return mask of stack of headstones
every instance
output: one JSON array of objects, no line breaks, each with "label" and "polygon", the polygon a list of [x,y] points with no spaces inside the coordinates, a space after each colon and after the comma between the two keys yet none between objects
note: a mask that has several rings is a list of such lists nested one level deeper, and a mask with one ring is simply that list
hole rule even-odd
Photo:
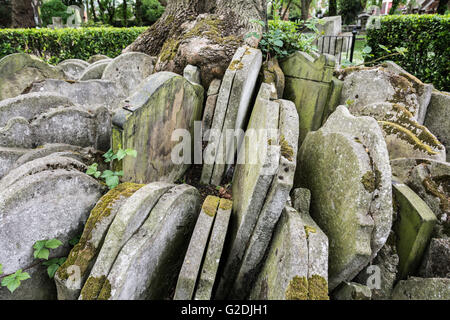
[{"label": "stack of headstones", "polygon": [[193,232],[178,279],[174,296],[174,300],[211,300],[213,297],[213,289],[216,282],[217,274],[222,255],[223,248],[230,218],[233,201],[208,195],[204,202]]},{"label": "stack of headstones", "polygon": [[[0,181],[0,254],[5,274],[13,273],[18,270],[32,266],[35,261],[33,254],[33,246],[36,241],[51,239],[59,239],[64,245],[53,252],[49,258],[65,256],[69,251],[68,241],[74,238],[82,229],[91,209],[105,191],[104,185],[84,173],[88,167],[85,163],[91,163],[94,156],[90,150],[72,146],[71,145],[46,145],[42,148],[29,151],[23,154],[15,161],[14,166]],[[32,276],[11,294],[5,287],[0,288],[0,299],[54,299],[56,295],[53,281],[48,277],[46,267],[41,264],[34,264],[34,266],[26,271]]]},{"label": "stack of headstones", "polygon": [[276,89],[273,85],[262,83],[249,122],[245,138],[238,155],[238,159],[233,180],[233,214],[231,222],[230,241],[228,245],[224,270],[221,277],[216,295],[218,299],[247,297],[259,270],[276,224],[284,207],[293,183],[296,162],[298,135],[298,116],[293,103],[285,100],[271,100]]},{"label": "stack of headstones", "polygon": [[210,132],[205,134],[208,138],[208,144],[205,150],[201,179],[201,183],[206,184],[220,185],[223,178],[229,168],[234,161],[235,156],[240,147],[242,140],[242,136],[235,136],[235,130],[242,131],[250,111],[249,107],[254,91],[262,62],[262,52],[259,50],[245,46],[238,48],[222,80],[214,109],[214,114],[210,128]]},{"label": "stack of headstones", "polygon": [[55,277],[57,285],[59,299],[104,300],[117,300],[168,299],[175,285],[188,244],[186,240],[191,236],[200,208],[200,193],[193,187],[185,184],[177,185],[161,182],[156,182],[146,185],[127,183],[121,184],[102,197],[93,210],[87,222],[79,243],[73,248],[64,264],[58,270]]},{"label": "stack of headstones", "polygon": [[250,299],[261,300],[328,300],[328,238],[309,215],[310,193],[308,189],[297,188],[292,191],[292,207],[287,205],[284,209],[274,232],[270,246],[261,271],[251,291]]}]

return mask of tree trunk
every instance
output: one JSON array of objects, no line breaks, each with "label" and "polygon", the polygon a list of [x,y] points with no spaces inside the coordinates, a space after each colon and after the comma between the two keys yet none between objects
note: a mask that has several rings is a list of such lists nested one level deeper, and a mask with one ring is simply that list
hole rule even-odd
[{"label": "tree trunk", "polygon": [[30,28],[35,27],[34,13],[32,5],[32,0],[13,0],[12,3],[12,28]]},{"label": "tree trunk", "polygon": [[123,11],[122,13],[123,15],[123,23],[122,23],[124,27],[127,27],[128,26],[127,13],[127,1],[125,0],[123,0],[123,9],[122,7]]},{"label": "tree trunk", "polygon": [[337,1],[335,0],[329,0],[329,16],[336,16],[337,14]]},{"label": "tree trunk", "polygon": [[141,26],[142,24],[142,0],[136,0],[135,7],[135,12],[136,22],[138,26]]},{"label": "tree trunk", "polygon": [[88,0],[90,1],[90,5],[92,17],[95,23],[96,22],[98,21],[96,14],[94,3],[94,0]]},{"label": "tree trunk", "polygon": [[309,16],[309,11],[310,5],[312,0],[301,0],[301,18],[303,21],[307,21]]},{"label": "tree trunk", "polygon": [[[137,40],[123,51],[136,51],[143,52],[152,56],[159,56],[155,71],[171,71],[181,74],[187,64],[195,65],[200,68],[203,85],[208,86],[211,80],[218,77],[222,77],[231,60],[237,48],[244,43],[244,36],[251,31],[261,32],[262,27],[250,21],[253,19],[266,21],[266,0],[167,0],[166,10],[159,20],[139,36]],[[246,43],[253,46],[257,45],[257,38],[247,38]]]}]

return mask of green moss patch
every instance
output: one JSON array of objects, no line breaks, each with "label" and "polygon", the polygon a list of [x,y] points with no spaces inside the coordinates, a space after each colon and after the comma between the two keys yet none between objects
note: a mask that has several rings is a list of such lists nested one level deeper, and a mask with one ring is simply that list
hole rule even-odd
[{"label": "green moss patch", "polygon": [[307,300],[308,298],[308,282],[306,278],[304,277],[295,276],[290,282],[287,289],[285,293],[286,300]]},{"label": "green moss patch", "polygon": [[312,275],[308,280],[308,299],[311,300],[329,300],[328,291],[328,284],[326,280],[322,277],[318,275]]},{"label": "green moss patch", "polygon": [[214,216],[216,213],[217,208],[219,204],[220,199],[219,197],[208,195],[210,196],[207,196],[203,203],[202,208],[202,209],[206,214],[210,216]]}]

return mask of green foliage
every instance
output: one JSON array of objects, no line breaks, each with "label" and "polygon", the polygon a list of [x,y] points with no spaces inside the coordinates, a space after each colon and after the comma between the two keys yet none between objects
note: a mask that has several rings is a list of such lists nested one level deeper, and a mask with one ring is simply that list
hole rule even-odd
[{"label": "green foliage", "polygon": [[[115,188],[120,182],[120,177],[123,176],[123,171],[116,171],[106,170],[102,172],[98,170],[98,163],[94,163],[87,168],[86,174],[94,176],[96,178],[101,178],[105,180],[105,184],[111,189]],[[137,157],[137,151],[132,149],[119,149],[115,154],[112,149],[111,149],[102,156],[106,159],[104,160],[106,163],[110,163],[115,160],[119,161],[128,156]]]},{"label": "green foliage", "polygon": [[[305,22],[299,20],[294,22],[290,21],[282,21],[275,13],[275,19],[269,21],[268,30],[260,35],[254,32],[247,34],[246,37],[252,36],[261,39],[259,43],[259,47],[264,54],[268,57],[274,56],[280,59],[288,56],[297,51],[302,51],[306,52],[317,51],[317,48],[312,45],[318,34],[317,28],[316,27],[317,19],[312,19]],[[298,31],[305,28],[315,32],[311,34],[301,33]],[[253,20],[252,22],[260,24],[263,27],[265,27],[265,22]]]},{"label": "green foliage", "polygon": [[12,293],[20,286],[21,282],[30,278],[31,278],[29,274],[27,272],[23,272],[21,268],[15,272],[16,273],[10,275],[3,278],[1,282],[1,286],[7,287],[8,290]]},{"label": "green foliage", "polygon": [[448,44],[450,37],[450,15],[388,15],[380,18],[380,28],[372,28],[367,31],[367,38],[368,44],[373,50],[374,58],[378,58],[386,54],[385,48],[392,51],[394,47],[405,48],[407,52],[397,55],[392,60],[424,82],[431,83],[439,90],[450,91],[450,47]]},{"label": "green foliage", "polygon": [[49,255],[50,253],[50,249],[55,249],[62,245],[62,242],[57,239],[52,239],[48,240],[42,240],[38,241],[33,245],[34,251],[34,258],[39,259],[43,259],[48,260]]},{"label": "green foliage", "polygon": [[48,0],[43,3],[41,9],[41,17],[43,25],[44,26],[48,26],[46,25],[52,24],[52,17],[62,17],[63,24],[64,22],[65,24],[67,19],[70,15],[67,11],[68,6],[67,6],[60,0]]},{"label": "green foliage", "polygon": [[60,258],[54,258],[44,262],[43,265],[47,266],[47,272],[50,278],[52,279],[54,276],[58,268],[65,262],[67,258],[66,257],[62,257]]},{"label": "green foliage", "polygon": [[50,63],[55,64],[67,59],[79,59],[86,60],[93,55],[98,54],[103,54],[113,58],[120,55],[121,51],[135,40],[147,28],[143,27],[121,28],[103,27],[105,28],[82,28],[76,29],[70,28],[58,29],[54,30],[45,28],[41,29],[0,29],[0,58],[12,53],[25,52],[35,55]]},{"label": "green foliage", "polygon": [[142,19],[144,24],[146,24],[150,25],[157,21],[164,12],[165,9],[158,0],[143,0],[141,9],[142,11]]},{"label": "green foliage", "polygon": [[360,0],[338,0],[338,11],[339,13],[342,17],[342,22],[347,25],[356,22],[357,15],[363,10],[362,5]]}]

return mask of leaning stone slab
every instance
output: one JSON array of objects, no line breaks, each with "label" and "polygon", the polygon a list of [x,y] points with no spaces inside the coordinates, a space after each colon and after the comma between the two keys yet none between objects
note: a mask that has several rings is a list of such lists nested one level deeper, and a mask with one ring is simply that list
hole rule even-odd
[{"label": "leaning stone slab", "polygon": [[336,291],[333,295],[334,300],[371,300],[372,293],[369,287],[358,283],[352,282],[344,282]]},{"label": "leaning stone slab", "polygon": [[271,143],[278,140],[277,131],[279,121],[280,107],[279,103],[269,100],[273,86],[263,83],[258,94],[251,116],[244,141],[240,150],[233,180],[233,214],[231,225],[230,247],[224,270],[221,276],[219,287],[217,293],[219,299],[225,299],[231,291],[247,246],[256,224],[274,176],[278,169],[280,154],[280,146]]},{"label": "leaning stone slab", "polygon": [[372,184],[366,182],[373,180],[374,175],[370,159],[365,147],[361,143],[356,141],[354,135],[338,132],[330,132],[320,129],[320,130],[308,133],[299,151],[299,164],[297,169],[300,173],[296,181],[300,187],[308,188],[311,192],[311,216],[328,237],[330,245],[329,256],[329,289],[333,289],[342,282],[351,280],[369,261],[372,254],[374,219],[369,215],[374,191]]},{"label": "leaning stone slab", "polygon": [[15,148],[10,148],[0,147],[0,179],[4,176],[13,168],[15,163],[18,159],[29,151],[29,149]]},{"label": "leaning stone slab", "polygon": [[165,193],[174,186],[171,184],[160,182],[156,182],[141,188],[125,201],[117,213],[109,228],[104,241],[88,279],[84,285],[80,294],[80,300],[95,300],[99,295],[107,276],[110,272],[117,257],[125,245],[139,229],[149,216],[152,210]]},{"label": "leaning stone slab", "polygon": [[194,294],[194,290],[198,279],[203,258],[205,254],[208,243],[208,240],[215,217],[220,198],[213,196],[208,196],[204,202],[198,218],[191,238],[189,244],[178,278],[174,296],[174,300],[191,300]]},{"label": "leaning stone slab", "polygon": [[[3,271],[8,274],[24,268],[35,262],[33,255],[33,244],[39,240],[56,238],[66,245],[55,250],[49,258],[64,256],[69,252],[68,241],[73,238],[79,233],[91,210],[104,191],[104,187],[94,179],[78,171],[57,169],[52,171],[45,171],[23,177],[0,195],[0,257],[2,257]],[[31,279],[26,280],[12,295],[4,286],[0,290],[0,299],[50,299],[56,297],[54,283],[48,276],[45,266],[40,265],[28,270]]]},{"label": "leaning stone slab", "polygon": [[[58,295],[58,300],[77,300],[80,294],[81,286],[86,280],[89,275],[107,232],[114,218],[124,202],[144,185],[129,183],[124,183],[111,190],[98,201],[96,205],[92,210],[84,228],[83,233],[77,245],[71,250],[65,263],[60,267],[55,275],[55,279]],[[74,281],[69,277],[73,274],[77,274],[80,277]]]},{"label": "leaning stone slab", "polygon": [[54,155],[50,155],[45,157],[34,160],[26,163],[12,170],[5,176],[0,180],[0,193],[10,187],[19,180],[26,176],[49,170],[61,169],[70,170],[77,170],[81,172],[85,172],[87,170],[87,166],[77,160],[71,158]]},{"label": "leaning stone slab", "polygon": [[188,185],[178,185],[165,194],[154,208],[145,222],[123,247],[112,268],[99,295],[99,299],[120,300],[167,299],[179,273],[188,244],[185,238],[191,236],[200,208],[200,195],[196,188]]},{"label": "leaning stone slab", "polygon": [[437,138],[445,147],[447,151],[447,155],[446,158],[448,163],[450,160],[450,119],[450,93],[444,92],[433,91],[431,96],[431,100],[429,105],[427,111],[424,124]]},{"label": "leaning stone slab", "polygon": [[232,200],[220,199],[219,208],[218,206],[216,216],[207,249],[194,297],[195,300],[211,300],[213,288],[216,281],[219,264],[221,260],[222,254],[231,214],[232,204]]},{"label": "leaning stone slab", "polygon": [[[365,186],[368,191],[372,193],[372,200],[368,211],[374,222],[374,227],[371,244],[372,250],[372,259],[385,243],[390,233],[393,218],[392,201],[392,182],[391,169],[389,159],[388,148],[385,142],[382,131],[376,121],[369,117],[353,117],[345,106],[340,106],[330,116],[322,129],[325,132],[341,132],[353,136],[355,140],[363,146],[369,158],[369,162],[371,169],[365,174],[364,179]],[[301,172],[297,171],[300,176]]]},{"label": "leaning stone slab", "polygon": [[89,65],[88,63],[82,60],[74,59],[70,59],[62,62],[57,65],[57,68],[63,71],[67,80],[78,80],[81,75],[84,71]]},{"label": "leaning stone slab", "polygon": [[22,117],[30,121],[35,117],[50,110],[49,109],[66,106],[73,106],[72,101],[67,97],[45,92],[46,93],[30,93],[4,100],[0,102],[0,127],[5,126],[8,120],[14,117]]},{"label": "leaning stone slab", "polygon": [[[298,136],[299,132],[298,127],[298,116],[295,106],[292,102],[285,100],[278,100],[280,113],[279,118],[279,133],[280,157],[277,171],[274,175],[270,188],[264,200],[264,204],[262,208],[252,234],[250,238],[244,255],[241,262],[241,266],[235,280],[233,288],[230,294],[233,298],[244,299],[248,294],[252,284],[258,272],[271,238],[274,229],[289,196],[289,193],[293,185],[296,163]],[[275,145],[275,140],[271,143]]]},{"label": "leaning stone slab", "polygon": [[154,68],[155,58],[139,52],[129,52],[120,55],[114,59],[110,63],[106,68],[103,73],[102,79],[115,82],[124,96],[128,96],[133,92],[135,88],[139,86],[142,81],[153,73]]},{"label": "leaning stone slab", "polygon": [[106,67],[107,67],[111,60],[101,60],[86,68],[80,76],[78,81],[83,81],[95,79],[101,79],[104,71]]},{"label": "leaning stone slab", "polygon": [[393,193],[395,201],[395,206],[398,211],[398,218],[394,226],[394,230],[396,234],[397,242],[397,249],[399,257],[399,278],[403,279],[407,276],[416,272],[420,265],[421,259],[430,240],[433,229],[436,222],[436,217],[424,201],[417,196],[409,187],[404,184],[393,181]]},{"label": "leaning stone slab", "polygon": [[108,57],[108,56],[100,54],[96,54],[98,55],[94,55],[89,58],[87,62],[90,64],[94,64],[96,62],[103,60],[109,60],[107,59],[111,60],[113,60]]},{"label": "leaning stone slab", "polygon": [[355,115],[370,116],[376,119],[383,130],[390,157],[391,159],[407,157],[408,158],[428,158],[445,161],[445,148],[427,128],[417,122],[412,113],[400,104],[396,103],[385,102],[383,103],[374,103],[363,106],[359,106],[352,104],[349,108],[350,112]]},{"label": "leaning stone slab", "polygon": [[93,80],[69,82],[62,80],[49,79],[42,82],[33,84],[31,92],[47,92],[67,97],[75,103],[86,109],[100,106],[104,106],[111,110],[115,108],[116,106],[125,96],[121,94],[118,85],[112,81],[102,80]]},{"label": "leaning stone slab", "polygon": [[225,173],[225,169],[230,167],[236,153],[239,149],[242,142],[242,137],[238,137],[236,143],[234,136],[230,139],[227,136],[227,130],[242,130],[246,119],[250,113],[249,106],[256,85],[257,79],[262,62],[262,54],[260,50],[254,49],[249,47],[245,47],[245,51],[240,59],[233,59],[229,67],[237,70],[233,79],[233,84],[230,93],[219,143],[219,147],[217,150],[214,168],[211,178],[211,184],[216,185],[220,185],[222,178]]},{"label": "leaning stone slab", "polygon": [[[140,183],[146,183],[154,181],[164,181],[173,182],[180,178],[192,162],[191,155],[191,150],[184,147],[192,146],[194,133],[194,121],[200,120],[203,106],[203,88],[190,82],[177,74],[169,72],[160,72],[149,76],[128,100],[128,107],[124,109],[118,109],[113,118],[113,150],[117,151],[121,147],[137,150],[137,158],[126,157],[123,161],[124,180]],[[181,131],[180,135],[175,132],[175,139],[171,139],[175,129]],[[181,135],[183,143],[178,142]],[[190,136],[186,137],[188,131]]]},{"label": "leaning stone slab", "polygon": [[309,55],[303,52],[297,52],[280,62],[280,64],[285,76],[285,88],[283,98],[293,101],[296,105],[299,116],[299,123],[300,129],[299,144],[300,146],[309,131],[319,129],[323,122],[324,115],[328,112],[328,109],[332,109],[336,106],[328,106],[330,93],[332,89],[332,82],[335,63],[334,57],[330,55]]},{"label": "leaning stone slab", "polygon": [[195,66],[191,65],[187,65],[184,70],[183,73],[183,77],[187,79],[189,81],[195,84],[201,85],[201,76],[199,68]]},{"label": "leaning stone slab", "polygon": [[450,300],[450,278],[422,278],[412,277],[407,280],[403,280],[398,283],[395,288],[393,294],[393,300]]},{"label": "leaning stone slab", "polygon": [[52,66],[42,61],[38,58],[24,53],[16,53],[3,57],[0,61],[0,100],[18,96],[34,82],[50,78],[57,79],[63,79],[63,72]]},{"label": "leaning stone slab", "polygon": [[423,277],[430,278],[450,278],[450,239],[446,238],[432,238],[428,247],[422,260],[422,265],[421,265],[419,274]]}]

